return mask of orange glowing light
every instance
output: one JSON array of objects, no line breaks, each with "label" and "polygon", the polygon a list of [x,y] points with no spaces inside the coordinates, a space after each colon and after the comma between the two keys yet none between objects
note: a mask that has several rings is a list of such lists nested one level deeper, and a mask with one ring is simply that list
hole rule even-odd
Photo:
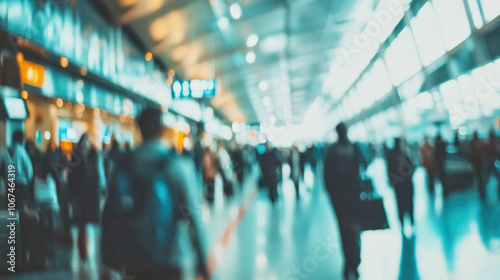
[{"label": "orange glowing light", "polygon": [[21,98],[24,99],[28,99],[28,92],[26,90],[22,90],[24,91],[21,91]]},{"label": "orange glowing light", "polygon": [[59,108],[63,107],[64,102],[63,101],[61,98],[57,98],[59,99],[56,99],[56,106]]},{"label": "orange glowing light", "polygon": [[145,55],[145,60],[147,61],[151,61],[153,57],[153,54],[151,52],[147,52]]},{"label": "orange glowing light", "polygon": [[61,67],[66,68],[68,67],[69,62],[67,58],[65,57],[61,57],[60,59],[60,63]]},{"label": "orange glowing light", "polygon": [[258,133],[254,130],[251,130],[250,133],[249,132],[251,138],[255,137],[257,134]]},{"label": "orange glowing light", "polygon": [[24,56],[23,53],[19,52],[18,52],[16,56],[16,58],[19,63],[23,61],[24,60]]}]

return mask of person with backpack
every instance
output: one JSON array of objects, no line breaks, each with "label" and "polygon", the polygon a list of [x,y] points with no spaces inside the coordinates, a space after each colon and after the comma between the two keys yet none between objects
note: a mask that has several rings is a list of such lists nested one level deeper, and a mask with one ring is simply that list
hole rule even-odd
[{"label": "person with backpack", "polygon": [[117,166],[108,186],[109,191],[103,214],[101,247],[102,261],[105,266],[138,280],[149,279],[183,279],[182,271],[185,246],[181,246],[180,224],[186,222],[190,233],[190,239],[196,254],[196,274],[208,280],[203,229],[198,211],[201,201],[194,163],[191,159],[183,157],[167,147],[162,139],[165,128],[162,122],[163,111],[156,108],[146,108],[137,119],[144,142]]},{"label": "person with backpack", "polygon": [[360,168],[369,164],[363,157],[361,150],[357,144],[350,142],[347,135],[347,126],[343,123],[339,123],[336,127],[336,131],[338,135],[338,141],[327,148],[324,164],[324,182],[336,215],[342,242],[344,261],[344,275],[345,279],[351,279],[351,277],[359,278],[358,267],[361,261],[360,254],[361,247],[360,240],[360,217],[359,213],[360,197],[362,182],[360,174]]}]

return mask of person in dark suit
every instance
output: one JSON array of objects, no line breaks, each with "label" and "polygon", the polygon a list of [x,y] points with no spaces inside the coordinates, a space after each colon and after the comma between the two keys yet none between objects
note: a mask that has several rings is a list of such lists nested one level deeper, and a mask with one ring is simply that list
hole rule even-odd
[{"label": "person in dark suit", "polygon": [[435,169],[434,174],[436,174],[440,181],[443,188],[443,193],[444,197],[447,197],[448,191],[446,184],[446,179],[445,164],[447,156],[447,149],[446,151],[447,144],[439,133],[436,137],[434,146],[433,155],[433,160]]},{"label": "person in dark suit", "polygon": [[99,223],[100,213],[100,201],[101,189],[104,185],[104,168],[100,157],[97,151],[92,145],[89,135],[85,133],[81,137],[71,157],[70,168],[68,176],[68,188],[70,192],[75,213],[74,219],[78,226],[78,247],[81,260],[86,261],[88,257],[88,240],[86,225],[91,223],[95,224]]},{"label": "person in dark suit", "polygon": [[344,275],[345,279],[359,278],[358,267],[361,261],[360,255],[361,247],[360,241],[359,200],[361,189],[361,184],[360,167],[368,165],[368,161],[363,157],[360,147],[349,140],[347,134],[347,126],[343,123],[339,123],[336,128],[338,136],[338,141],[327,148],[324,164],[324,179],[326,188],[336,214],[341,238],[345,262],[344,267]]},{"label": "person in dark suit", "polygon": [[269,190],[269,196],[272,203],[274,205],[276,201],[278,196],[277,187],[279,182],[281,178],[279,169],[283,168],[282,167],[282,162],[278,153],[277,149],[273,148],[268,141],[265,146],[266,146],[266,150],[261,156],[260,160],[260,164],[262,176],[262,185],[266,186]]},{"label": "person in dark suit", "polygon": [[290,152],[289,160],[290,170],[290,177],[292,180],[294,184],[296,192],[296,198],[300,200],[300,186],[301,170],[301,166],[300,153],[297,147],[293,146]]},{"label": "person in dark suit", "polygon": [[413,201],[414,187],[412,179],[415,170],[415,166],[407,152],[400,138],[396,138],[394,142],[394,148],[388,153],[388,173],[390,185],[394,188],[396,196],[399,215],[402,227],[404,229],[404,219],[405,213],[409,215],[412,224],[414,223],[413,206]]}]

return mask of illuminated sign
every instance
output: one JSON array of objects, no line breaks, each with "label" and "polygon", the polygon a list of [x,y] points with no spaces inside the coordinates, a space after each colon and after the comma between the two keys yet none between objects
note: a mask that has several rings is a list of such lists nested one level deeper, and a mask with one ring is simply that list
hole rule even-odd
[{"label": "illuminated sign", "polygon": [[172,96],[174,99],[191,98],[197,99],[202,98],[210,98],[215,97],[216,93],[216,84],[214,80],[190,80],[192,81],[186,80],[183,81],[179,80],[175,80],[172,85]]},{"label": "illuminated sign", "polygon": [[21,81],[22,83],[41,88],[43,86],[45,75],[45,68],[41,65],[28,61],[24,60],[20,60],[19,62],[19,66]]}]

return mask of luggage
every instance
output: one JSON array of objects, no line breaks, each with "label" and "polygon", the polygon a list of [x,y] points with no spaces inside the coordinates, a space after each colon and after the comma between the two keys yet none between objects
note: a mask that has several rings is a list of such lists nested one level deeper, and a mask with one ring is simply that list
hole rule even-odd
[{"label": "luggage", "polygon": [[388,229],[389,225],[382,198],[377,198],[373,197],[368,199],[360,200],[360,215],[359,220],[361,227],[361,231],[373,230],[377,230]]},{"label": "luggage", "polygon": [[35,201],[37,205],[44,205],[49,206],[53,209],[59,209],[57,194],[57,189],[55,181],[50,174],[46,178],[42,178],[36,177],[34,184],[34,193]]},{"label": "luggage", "polygon": [[446,189],[445,193],[450,194],[450,193],[465,190],[474,187],[474,180],[473,171],[471,166],[466,159],[453,154],[448,156],[445,165],[445,185]]},{"label": "luggage", "polygon": [[372,180],[367,176],[366,171],[361,173],[361,187],[362,191],[360,195],[360,215],[359,220],[361,227],[361,231],[373,230],[377,230],[388,229],[389,227],[388,221],[383,202],[383,199],[376,194]]}]

